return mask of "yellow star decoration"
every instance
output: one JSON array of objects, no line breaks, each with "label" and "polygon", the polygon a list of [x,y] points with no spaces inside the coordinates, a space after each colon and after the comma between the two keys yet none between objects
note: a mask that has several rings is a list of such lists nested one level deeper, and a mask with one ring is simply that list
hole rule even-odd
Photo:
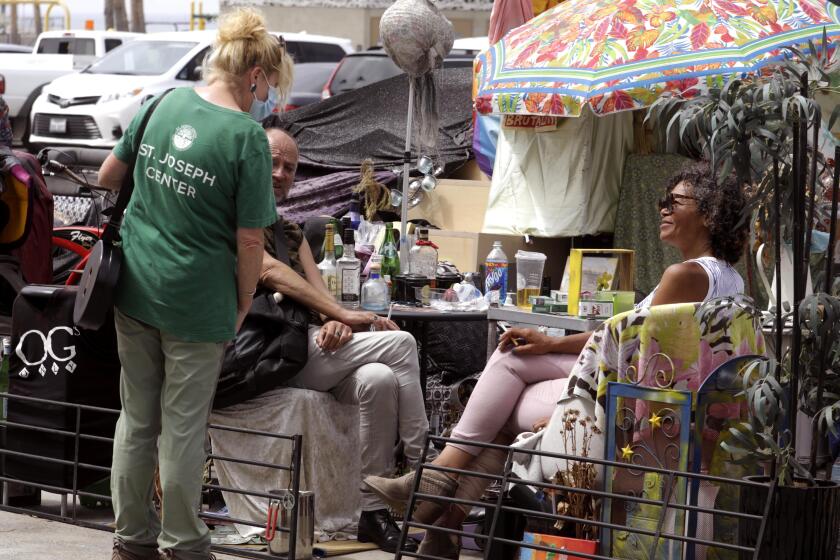
[{"label": "yellow star decoration", "polygon": [[649,418],[650,426],[651,424],[651,429],[659,428],[663,427],[662,426],[663,417],[658,416],[658,415],[659,414],[655,413]]},{"label": "yellow star decoration", "polygon": [[634,454],[634,452],[631,447],[629,443],[623,448],[621,448],[621,455],[623,460],[625,460],[629,461],[632,457]]}]

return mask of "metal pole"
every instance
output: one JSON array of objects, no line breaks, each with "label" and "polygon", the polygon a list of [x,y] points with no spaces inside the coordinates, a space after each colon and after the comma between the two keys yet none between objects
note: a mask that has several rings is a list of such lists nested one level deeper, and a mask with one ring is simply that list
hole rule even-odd
[{"label": "metal pole", "polygon": [[303,436],[297,434],[294,438],[292,461],[294,469],[292,473],[292,489],[294,497],[294,504],[291,513],[291,518],[289,526],[289,545],[287,555],[287,560],[295,560],[297,556],[297,547],[299,526],[298,522],[298,518],[300,510],[300,490],[301,468],[303,449]]},{"label": "metal pole", "polygon": [[776,300],[776,314],[775,318],[776,326],[775,332],[776,350],[776,360],[780,366],[783,362],[783,331],[784,327],[782,315],[782,281],[781,252],[782,248],[781,231],[781,206],[779,180],[779,162],[774,158],[773,165],[774,197],[775,227],[775,237],[774,242],[775,248],[775,252]]},{"label": "metal pole", "polygon": [[838,204],[838,198],[840,187],[840,145],[835,148],[835,159],[832,190],[832,206],[830,220],[829,242],[828,242],[826,266],[826,287],[825,292],[831,295],[833,270],[834,252],[837,222]]},{"label": "metal pole", "polygon": [[409,85],[408,108],[407,116],[406,135],[403,168],[403,177],[401,211],[400,246],[400,264],[402,273],[407,273],[409,269],[408,256],[409,249],[408,244],[407,218],[408,210],[408,187],[410,180],[409,176],[411,160],[411,142],[413,123],[414,80],[410,76],[408,77]]}]

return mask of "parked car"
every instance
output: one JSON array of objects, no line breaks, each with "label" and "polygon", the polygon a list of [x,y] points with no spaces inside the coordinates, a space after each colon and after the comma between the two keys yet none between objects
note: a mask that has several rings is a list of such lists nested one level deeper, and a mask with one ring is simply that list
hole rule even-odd
[{"label": "parked car", "polygon": [[[54,145],[58,144],[110,148],[116,144],[143,102],[153,96],[171,88],[202,84],[202,65],[216,35],[216,31],[169,32],[149,34],[112,52],[81,72],[61,77],[47,86],[33,105],[30,142],[39,145]],[[337,62],[353,49],[351,41],[347,39],[306,34],[284,34],[287,48],[297,62]]]},{"label": "parked car", "polygon": [[28,138],[28,127],[32,105],[46,84],[61,76],[69,74],[88,65],[111,50],[141,35],[136,33],[109,31],[48,31],[39,35],[34,48],[29,54],[13,53],[0,53],[0,63],[5,79],[5,99],[9,107],[9,112],[17,139],[26,142]]},{"label": "parked car", "polygon": [[318,63],[299,63],[295,65],[294,79],[291,92],[286,102],[285,110],[289,111],[321,100],[321,91],[337,66],[337,62],[320,62]]},{"label": "parked car", "polygon": [[0,43],[0,53],[30,54],[33,52],[32,47],[24,45],[15,44],[9,43]]},{"label": "parked car", "polygon": [[[397,67],[380,46],[370,48],[366,51],[349,54],[341,61],[333,74],[324,86],[321,97],[325,99],[343,92],[353,90],[401,74],[402,70]],[[489,43],[486,37],[456,39],[451,51],[444,60],[443,67],[472,67],[474,58],[482,49],[487,47]]]}]

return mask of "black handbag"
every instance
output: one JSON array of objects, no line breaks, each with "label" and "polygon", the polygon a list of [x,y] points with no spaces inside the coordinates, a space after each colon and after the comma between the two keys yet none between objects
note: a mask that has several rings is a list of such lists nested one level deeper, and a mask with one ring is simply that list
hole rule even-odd
[{"label": "black handbag", "polygon": [[[105,227],[102,236],[90,253],[83,272],[73,310],[73,322],[79,327],[96,331],[104,324],[114,306],[114,292],[119,278],[123,256],[121,245],[120,229],[125,211],[134,187],[134,171],[139,146],[134,146],[134,151],[112,212],[111,217]],[[167,90],[156,99],[151,107],[145,114],[136,135],[136,143],[141,142],[150,117],[160,102],[171,90]]]},{"label": "black handbag", "polygon": [[[260,287],[255,294],[253,303],[243,323],[232,344],[226,348],[213,405],[214,410],[223,408],[246,401],[281,385],[296,375],[305,365],[308,358],[308,335],[309,309],[287,297],[277,300],[273,291]],[[276,258],[285,264],[290,265],[282,222],[278,222],[274,227]]]}]

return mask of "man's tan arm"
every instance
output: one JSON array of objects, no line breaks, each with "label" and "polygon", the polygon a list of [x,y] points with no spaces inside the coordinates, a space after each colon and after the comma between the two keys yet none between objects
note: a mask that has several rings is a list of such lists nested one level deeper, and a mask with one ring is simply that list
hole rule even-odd
[{"label": "man's tan arm", "polygon": [[292,298],[307,307],[331,319],[343,321],[348,311],[334,300],[324,291],[319,290],[313,286],[290,267],[274,258],[264,251],[262,269],[260,276],[260,284],[270,289]]}]

